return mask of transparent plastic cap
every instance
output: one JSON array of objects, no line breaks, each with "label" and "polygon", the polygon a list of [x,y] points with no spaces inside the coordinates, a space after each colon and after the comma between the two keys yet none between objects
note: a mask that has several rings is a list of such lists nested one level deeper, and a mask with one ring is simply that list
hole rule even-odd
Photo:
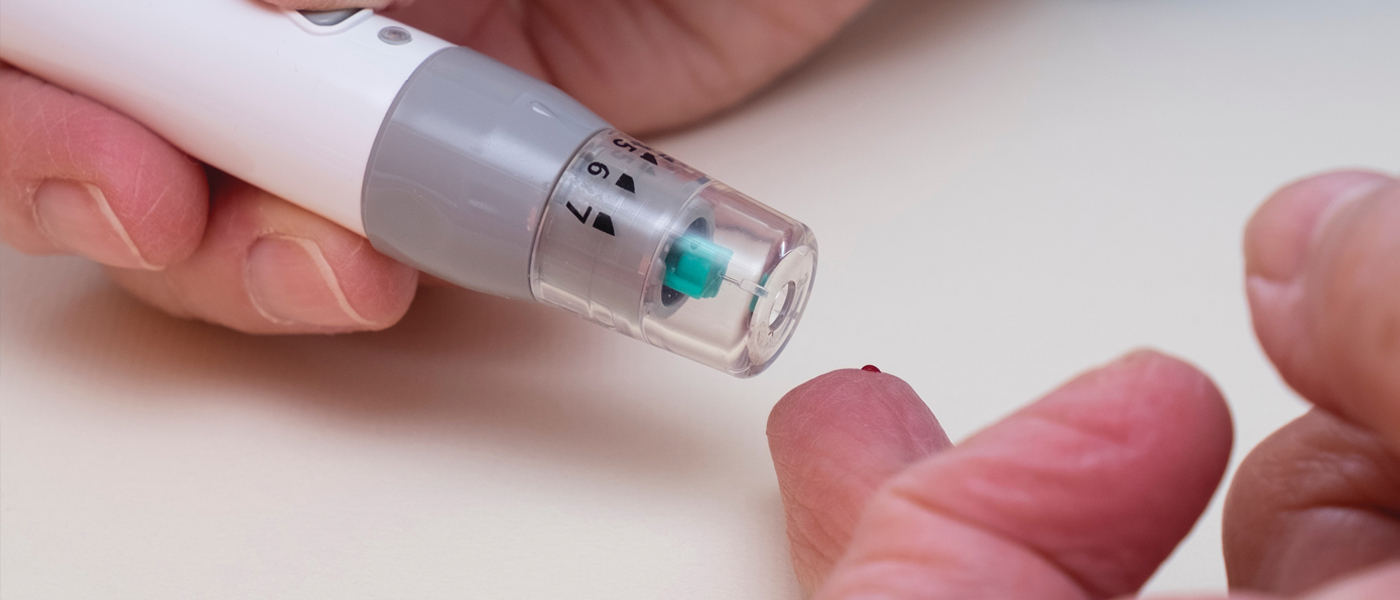
[{"label": "transparent plastic cap", "polygon": [[531,286],[537,300],[569,310],[589,320],[645,342],[742,378],[762,373],[783,350],[798,325],[814,281],[817,258],[816,240],[806,226],[617,131],[605,130],[584,145],[569,164],[551,196],[542,219],[532,261]]}]

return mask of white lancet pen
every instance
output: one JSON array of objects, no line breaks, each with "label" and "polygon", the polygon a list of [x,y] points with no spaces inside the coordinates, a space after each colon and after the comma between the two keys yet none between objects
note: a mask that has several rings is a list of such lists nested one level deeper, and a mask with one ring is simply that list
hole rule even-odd
[{"label": "white lancet pen", "polygon": [[800,320],[815,278],[816,240],[807,227],[615,129],[563,92],[473,51],[447,42],[367,10],[285,11],[251,0],[6,0],[0,4],[0,58],[38,76],[100,101],[137,119],[191,155],[365,236],[383,253],[447,281],[481,292],[553,305],[621,333],[737,376],[756,376],[782,352]]}]

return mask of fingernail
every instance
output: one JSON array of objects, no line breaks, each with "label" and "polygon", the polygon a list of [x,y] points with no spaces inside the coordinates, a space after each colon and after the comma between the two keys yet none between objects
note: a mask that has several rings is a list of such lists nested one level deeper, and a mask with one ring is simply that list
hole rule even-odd
[{"label": "fingernail", "polygon": [[1326,228],[1329,221],[1350,203],[1389,183],[1390,179],[1382,175],[1366,172],[1341,172],[1316,177],[1290,187],[1271,200],[1252,218],[1247,235],[1247,264],[1250,275],[1278,283],[1289,283],[1301,274],[1310,248],[1314,241]]},{"label": "fingernail", "polygon": [[333,330],[361,329],[375,325],[357,313],[349,303],[332,268],[317,244],[311,240],[290,236],[270,235],[260,239],[251,247],[247,258],[245,281],[252,303],[264,317],[277,324],[289,326],[308,326]]},{"label": "fingernail", "polygon": [[874,365],[866,365],[860,370],[868,372],[879,373],[883,372],[879,368]]},{"label": "fingernail", "polygon": [[42,183],[36,190],[33,197],[34,219],[41,232],[55,245],[62,249],[114,267],[153,270],[162,269],[145,260],[122,224],[117,218],[101,189],[91,184],[62,180],[51,180]]}]

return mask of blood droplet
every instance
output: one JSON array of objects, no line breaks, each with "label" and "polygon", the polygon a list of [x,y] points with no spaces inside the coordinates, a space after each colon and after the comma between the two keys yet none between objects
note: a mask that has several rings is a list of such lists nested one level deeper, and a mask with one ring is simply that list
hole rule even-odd
[{"label": "blood droplet", "polygon": [[879,368],[873,365],[865,365],[861,370],[869,372],[878,373],[883,372]]}]

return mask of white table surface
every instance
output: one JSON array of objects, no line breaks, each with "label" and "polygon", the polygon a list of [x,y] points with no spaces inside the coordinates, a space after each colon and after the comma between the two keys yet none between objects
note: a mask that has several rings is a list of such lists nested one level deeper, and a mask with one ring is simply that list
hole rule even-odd
[{"label": "white table surface", "polygon": [[[1189,358],[1213,375],[1232,402],[1238,429],[1236,457],[1304,408],[1267,365],[1250,332],[1241,281],[1240,230],[1258,201],[1287,180],[1340,165],[1400,169],[1400,4],[1393,0],[967,0],[887,3],[876,8],[816,59],[750,103],[694,129],[656,140],[666,151],[812,225],[822,241],[822,267],[815,299],[786,357],[758,380],[734,380],[548,309],[451,290],[425,291],[404,324],[385,333],[336,337],[256,338],[160,315],[128,298],[84,260],[0,254],[0,598],[19,599],[430,598],[783,599],[798,596],[787,561],[779,499],[764,436],[766,413],[785,390],[824,371],[873,363],[912,382],[958,440],[1087,367],[1146,344]],[[1153,590],[1224,589],[1218,503],[1150,586]]]}]

